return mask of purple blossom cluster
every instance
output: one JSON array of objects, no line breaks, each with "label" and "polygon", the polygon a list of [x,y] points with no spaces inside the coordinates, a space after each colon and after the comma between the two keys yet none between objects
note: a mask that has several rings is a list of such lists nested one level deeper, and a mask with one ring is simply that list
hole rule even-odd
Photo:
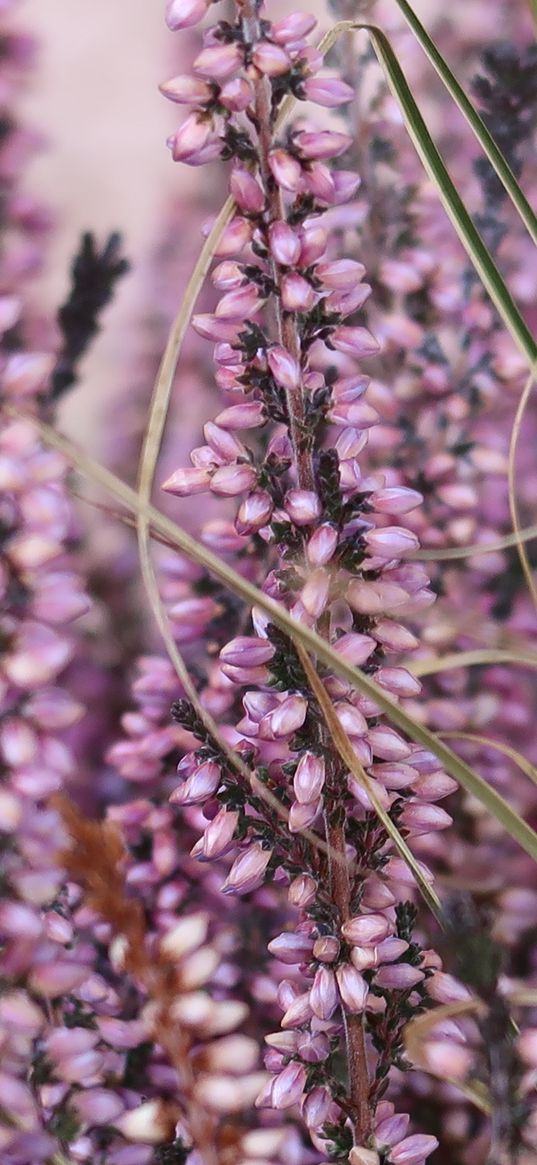
[{"label": "purple blossom cluster", "polygon": [[[88,282],[74,287],[61,351],[52,326],[28,310],[24,284],[41,263],[47,214],[19,190],[21,171],[36,142],[15,120],[18,88],[32,58],[31,41],[11,29],[11,2],[0,3],[1,199],[4,260],[1,277],[0,556],[0,1145],[6,1165],[235,1165],[529,1165],[537,1149],[537,896],[531,860],[476,798],[463,791],[432,752],[395,727],[376,700],[316,659],[322,702],[294,639],[169,545],[157,548],[161,601],[197,694],[194,702],[138,617],[134,554],[124,539],[106,567],[71,496],[71,473],[35,421],[56,422],[58,370],[70,377],[111,289],[96,284],[99,259],[86,239],[76,268]],[[167,0],[167,28],[188,31],[193,67],[161,85],[162,93],[186,114],[168,143],[174,160],[198,168],[210,163],[233,201],[180,367],[170,433],[159,472],[166,506],[203,543],[412,717],[441,735],[460,735],[456,750],[531,824],[537,823],[534,774],[537,760],[531,675],[506,663],[442,669],[443,656],[478,649],[530,652],[536,637],[535,613],[510,549],[444,562],[442,549],[492,541],[511,530],[505,479],[510,428],[526,372],[449,230],[404,139],[394,100],[371,83],[369,56],[336,44],[326,65],[309,12],[269,12],[255,0],[238,0],[214,21],[208,0]],[[532,50],[491,47],[472,90],[515,173],[520,174],[537,99]],[[533,259],[528,259],[491,176],[469,148],[479,226],[531,314]],[[144,422],[130,388],[108,413],[119,432],[108,446],[124,477],[131,477]],[[166,319],[185,258],[160,244],[153,287]],[[519,453],[526,475],[522,506],[533,500],[535,407],[529,406]],[[184,197],[165,233],[180,237],[197,213]],[[447,112],[441,134],[457,172],[456,132]],[[355,762],[347,764],[325,711],[326,699]],[[410,44],[379,1],[379,13],[401,51]],[[418,881],[441,900],[437,918],[421,898]],[[144,361],[145,380],[163,342],[153,309],[154,359]],[[99,260],[121,269],[114,235]],[[473,24],[459,52],[476,61]],[[394,840],[398,832],[413,853],[414,873]]]}]

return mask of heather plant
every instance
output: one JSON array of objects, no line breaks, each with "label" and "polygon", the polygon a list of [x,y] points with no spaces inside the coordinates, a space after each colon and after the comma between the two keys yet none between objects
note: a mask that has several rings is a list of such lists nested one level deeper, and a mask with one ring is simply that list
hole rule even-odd
[{"label": "heather plant", "polygon": [[[452,100],[469,122],[473,218],[451,179],[421,116],[427,100],[421,78],[410,86],[399,62],[400,29],[382,26],[386,5],[336,6],[339,23],[317,41],[315,16],[241,0],[216,18],[206,0],[168,0],[165,19],[195,56],[190,69],[160,86],[165,97],[187,110],[168,143],[174,160],[229,183],[229,198],[205,229],[205,241],[174,321],[148,411],[135,490],[57,433],[57,402],[81,378],[80,361],[125,267],[116,234],[101,248],[87,235],[73,265],[71,290],[58,318],[61,340],[37,354],[19,286],[41,240],[42,217],[17,211],[16,184],[24,152],[7,118],[6,230],[32,234],[31,260],[19,243],[4,266],[0,461],[6,500],[2,510],[0,1142],[7,1165],[528,1165],[536,1152],[534,583],[517,507],[515,455],[533,479],[532,378],[537,357],[529,305],[533,256],[521,244],[521,221],[536,238],[534,214],[519,184],[535,110],[534,49],[490,45],[475,64],[474,108],[404,0],[396,4],[442,78],[442,139],[454,173],[459,166]],[[108,519],[135,525],[148,612],[153,612],[167,652],[159,653],[141,621],[135,636],[119,634],[113,667],[106,651],[89,650],[84,615],[104,638],[126,618],[117,580],[127,579],[124,543],[107,581],[69,496],[72,466],[107,491]],[[120,431],[115,457],[126,480],[134,476],[132,442],[121,427],[132,401],[108,411]],[[13,65],[27,60],[17,37],[6,39],[2,65],[9,99]],[[174,232],[195,219],[186,195]],[[99,692],[88,718],[76,692]],[[166,510],[151,504],[157,468]]]}]

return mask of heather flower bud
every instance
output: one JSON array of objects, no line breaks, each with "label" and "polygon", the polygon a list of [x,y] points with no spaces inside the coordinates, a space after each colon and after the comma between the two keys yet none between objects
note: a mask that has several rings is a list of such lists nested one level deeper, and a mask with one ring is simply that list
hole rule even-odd
[{"label": "heather flower bud", "polygon": [[322,801],[319,799],[314,802],[304,803],[294,802],[289,810],[288,826],[291,833],[295,833],[300,832],[310,827],[314,822],[322,807]]},{"label": "heather flower bud", "polygon": [[425,976],[423,972],[408,964],[398,963],[396,964],[383,966],[376,972],[375,981],[378,986],[383,988],[397,990],[407,990],[423,980]]},{"label": "heather flower bud", "polygon": [[251,85],[243,78],[236,78],[227,81],[221,89],[218,97],[219,103],[232,112],[241,112],[245,110],[253,100],[253,91]]},{"label": "heather flower bud", "polygon": [[359,737],[365,735],[368,729],[367,722],[362,712],[355,706],[347,702],[341,702],[335,705],[335,710],[339,721],[344,731],[351,737]]},{"label": "heather flower bud", "polygon": [[220,43],[204,48],[195,60],[193,67],[195,72],[210,79],[221,79],[227,77],[239,68],[242,63],[242,53],[238,44],[234,42],[224,44]]},{"label": "heather flower bud", "polygon": [[415,552],[419,547],[419,542],[415,534],[405,528],[389,526],[368,531],[364,536],[370,552],[375,555],[388,559],[399,557],[406,554]]},{"label": "heather flower bud", "polygon": [[300,933],[286,932],[273,939],[268,945],[268,949],[279,961],[290,965],[299,964],[309,959],[313,945],[313,940],[306,935]]},{"label": "heather flower bud", "polygon": [[221,429],[218,425],[210,421],[204,425],[204,436],[209,446],[220,459],[230,462],[247,457],[247,452],[243,444],[233,434],[226,430]]},{"label": "heather flower bud", "polygon": [[282,148],[278,148],[270,151],[269,156],[269,165],[273,176],[278,186],[292,193],[298,192],[302,179],[302,170],[299,161]]},{"label": "heather flower bud", "polygon": [[337,402],[333,404],[328,413],[328,418],[333,425],[350,426],[360,430],[367,429],[378,423],[379,417],[375,409],[362,400]]},{"label": "heather flower bud", "polygon": [[316,890],[316,884],[312,878],[308,875],[303,874],[296,876],[290,884],[288,892],[288,899],[290,904],[303,910],[315,900]]},{"label": "heather flower bud", "polygon": [[343,325],[335,328],[330,337],[330,343],[336,350],[358,359],[376,354],[380,349],[380,345],[366,328],[357,326],[353,327]]},{"label": "heather flower bud", "polygon": [[346,1010],[352,1013],[360,1013],[364,1010],[368,992],[368,986],[364,978],[354,966],[347,964],[342,964],[336,971],[336,978],[340,994]]},{"label": "heather flower bud", "polygon": [[422,687],[421,683],[404,668],[388,667],[378,669],[375,678],[377,683],[393,694],[400,697],[409,698],[420,694]]},{"label": "heather flower bud", "polygon": [[349,135],[333,131],[325,130],[310,132],[300,132],[295,137],[295,145],[303,157],[308,160],[322,160],[337,157],[347,151],[352,144],[352,139]]},{"label": "heather flower bud", "polygon": [[316,267],[316,275],[329,290],[350,290],[361,281],[366,272],[365,266],[361,263],[354,260],[342,259],[328,262],[318,263]]},{"label": "heather flower bud", "polygon": [[[248,220],[236,215],[227,225],[215,249],[215,256],[220,257],[225,257],[239,254],[249,241],[252,233],[252,225]],[[231,362],[236,362],[236,359]]]},{"label": "heather flower bud", "polygon": [[303,86],[305,98],[327,108],[333,108],[348,103],[353,100],[354,94],[352,87],[335,76],[327,77],[314,77],[306,79]]},{"label": "heather flower bud", "polygon": [[432,1152],[437,1148],[439,1143],[436,1137],[427,1135],[418,1134],[406,1138],[390,1149],[390,1160],[393,1165],[421,1165]]},{"label": "heather flower bud", "polygon": [[292,266],[296,265],[299,259],[301,247],[300,239],[292,228],[286,223],[282,221],[272,222],[269,228],[269,237],[272,255],[276,262],[284,266]]},{"label": "heather flower bud", "polygon": [[209,488],[211,479],[211,474],[208,469],[204,468],[189,468],[179,469],[163,482],[161,487],[167,494],[175,494],[179,497],[188,497],[192,494],[202,494]]},{"label": "heather flower bud", "polygon": [[438,805],[425,805],[414,802],[406,805],[402,815],[402,822],[414,835],[422,833],[426,834],[447,828],[452,824],[452,817]]},{"label": "heather flower bud", "polygon": [[220,657],[223,662],[240,667],[255,667],[269,662],[274,654],[274,648],[269,640],[243,636],[230,641],[221,651]]},{"label": "heather flower bud", "polygon": [[274,737],[284,737],[290,735],[303,726],[308,707],[307,700],[302,696],[297,694],[289,696],[280,703],[270,715],[270,727]]},{"label": "heather flower bud", "polygon": [[257,478],[257,472],[252,466],[245,464],[236,464],[219,467],[212,476],[210,482],[211,492],[224,497],[232,497],[250,490],[254,488]]},{"label": "heather flower bud", "polygon": [[288,1005],[281,1021],[281,1026],[284,1031],[289,1028],[295,1028],[300,1027],[310,1020],[313,1013],[310,1001],[310,993],[306,992],[303,994],[295,997]]},{"label": "heather flower bud", "polygon": [[245,168],[237,167],[231,173],[230,188],[237,205],[244,211],[248,213],[259,213],[263,210],[265,202],[265,195],[257,180]]},{"label": "heather flower bud", "polygon": [[191,776],[170,795],[170,801],[174,804],[201,804],[216,791],[220,783],[221,777],[220,767],[211,761],[207,762],[195,769]]},{"label": "heather flower bud", "polygon": [[269,351],[267,355],[267,361],[271,372],[277,383],[286,390],[291,390],[298,387],[300,383],[300,369],[297,361],[285,348],[278,346],[274,346]]},{"label": "heather flower bud", "polygon": [[367,660],[375,649],[375,641],[369,636],[363,635],[358,633],[350,632],[340,637],[333,645],[334,649],[347,663],[359,666]]},{"label": "heather flower bud", "polygon": [[169,144],[174,161],[188,161],[190,157],[199,154],[210,142],[213,136],[213,126],[210,117],[202,117],[193,113],[188,117],[180,128],[169,140]]},{"label": "heather flower bud", "polygon": [[293,12],[288,15],[272,26],[271,35],[273,40],[286,46],[289,42],[300,41],[305,37],[316,27],[317,21],[311,14],[304,12]]},{"label": "heather flower bud", "polygon": [[285,275],[282,279],[281,284],[281,296],[283,308],[287,311],[305,312],[311,310],[315,303],[316,299],[315,293],[310,283],[304,278],[296,272]]},{"label": "heather flower bud", "polygon": [[318,567],[323,565],[330,561],[337,547],[338,539],[337,529],[327,524],[323,524],[316,529],[308,540],[306,552],[309,561],[313,566]]},{"label": "heather flower bud", "polygon": [[330,1019],[338,1004],[338,992],[334,972],[327,967],[320,967],[315,975],[312,987],[309,993],[310,1004],[313,1012],[319,1019],[325,1020]]},{"label": "heather flower bud", "polygon": [[265,420],[265,409],[262,402],[254,401],[245,401],[244,403],[238,404],[225,409],[216,416],[216,423],[221,429],[225,429],[231,431],[255,428],[263,424]]},{"label": "heather flower bud", "polygon": [[327,935],[319,938],[315,941],[313,948],[313,955],[315,959],[321,962],[332,963],[338,959],[340,951],[340,941],[334,936]]},{"label": "heather flower bud", "polygon": [[272,43],[268,41],[262,41],[255,46],[252,56],[253,63],[260,73],[269,76],[279,76],[288,72],[291,67],[291,61],[288,55],[280,45]]},{"label": "heather flower bud", "polygon": [[373,493],[369,500],[376,513],[401,514],[406,513],[419,506],[423,503],[423,495],[415,490],[401,487],[381,489]]},{"label": "heather flower bud", "polygon": [[168,0],[166,11],[166,22],[170,30],[175,31],[183,28],[190,27],[200,22],[204,17],[208,8],[208,0]]},{"label": "heather flower bud", "polygon": [[161,84],[159,88],[163,95],[174,102],[181,104],[203,105],[209,103],[212,97],[212,90],[208,83],[201,79],[186,75],[181,75],[171,79],[167,82]]},{"label": "heather flower bud", "polygon": [[419,645],[419,640],[404,626],[388,620],[381,620],[375,625],[374,634],[376,639],[390,650],[398,652],[405,652],[415,650]]},{"label": "heather flower bud", "polygon": [[305,1098],[302,1107],[302,1111],[307,1127],[312,1129],[321,1128],[328,1118],[332,1103],[330,1093],[326,1087],[318,1086],[309,1091]]},{"label": "heather flower bud", "polygon": [[273,503],[269,494],[264,491],[256,491],[243,501],[239,509],[236,521],[236,530],[242,535],[256,532],[266,526],[272,516],[273,508]]},{"label": "heather flower bud", "polygon": [[305,609],[310,615],[316,619],[320,617],[326,606],[328,600],[330,585],[330,574],[322,568],[320,568],[312,573],[308,579],[301,592],[301,600]]},{"label": "heather flower bud", "polygon": [[342,933],[345,939],[354,945],[374,945],[385,938],[393,929],[393,925],[382,915],[376,914],[358,916],[349,920],[342,926]]},{"label": "heather flower bud", "polygon": [[297,801],[304,803],[316,801],[322,791],[325,780],[325,764],[323,758],[307,752],[301,757],[294,775],[293,786]]},{"label": "heather flower bud", "polygon": [[271,857],[271,850],[264,849],[260,843],[250,845],[235,861],[222,887],[222,892],[228,894],[241,894],[249,892],[261,884],[268,864]]},{"label": "heather flower bud", "polygon": [[306,1071],[303,1066],[292,1061],[272,1082],[270,1093],[271,1106],[277,1110],[282,1110],[291,1107],[297,1103],[304,1091],[306,1084]]},{"label": "heather flower bud", "polygon": [[321,511],[321,505],[319,497],[314,491],[301,489],[290,489],[285,496],[285,509],[291,520],[298,526],[309,525],[316,521],[320,517]]},{"label": "heather flower bud", "polygon": [[192,326],[198,334],[212,341],[225,341],[231,344],[236,344],[244,328],[244,321],[236,318],[228,318],[210,314],[199,314],[192,317]]},{"label": "heather flower bud", "polygon": [[368,739],[374,755],[388,761],[397,760],[404,760],[408,758],[411,752],[410,746],[395,731],[384,725],[379,725],[370,730],[368,734]]},{"label": "heather flower bud", "polygon": [[259,309],[261,305],[257,288],[252,285],[232,289],[223,296],[216,308],[216,316],[220,318],[233,319],[242,321],[253,316]]}]

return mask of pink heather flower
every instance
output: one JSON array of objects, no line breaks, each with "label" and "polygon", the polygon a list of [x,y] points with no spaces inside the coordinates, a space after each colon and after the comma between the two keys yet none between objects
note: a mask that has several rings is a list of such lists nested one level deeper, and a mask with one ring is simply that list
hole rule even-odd
[{"label": "pink heather flower", "polygon": [[268,76],[273,77],[282,75],[288,72],[291,67],[291,61],[284,48],[279,45],[266,41],[261,41],[255,47],[253,53],[253,62],[259,72]]},{"label": "pink heather flower", "polygon": [[271,941],[268,945],[269,950],[280,962],[287,963],[291,965],[303,962],[311,955],[313,944],[313,940],[305,935],[297,934],[290,932],[286,932]]},{"label": "pink heather flower", "polygon": [[282,388],[290,390],[298,387],[300,380],[300,371],[296,359],[288,352],[283,348],[279,346],[275,346],[268,351],[267,359],[270,370],[276,381]]},{"label": "pink heather flower", "polygon": [[352,966],[348,964],[342,964],[336,971],[337,984],[345,1009],[352,1013],[360,1013],[364,1010],[368,992],[368,985],[359,972]]},{"label": "pink heather flower", "polygon": [[254,177],[245,169],[240,167],[236,167],[231,174],[230,185],[231,191],[236,202],[240,209],[247,212],[259,212],[263,210],[265,201],[265,197],[263,191]]},{"label": "pink heather flower", "polygon": [[205,15],[208,7],[207,0],[168,0],[166,11],[166,22],[169,28],[174,31],[194,25],[200,22]]},{"label": "pink heather flower", "polygon": [[196,468],[177,469],[162,485],[162,489],[178,496],[189,496],[193,494],[204,492],[209,488],[211,475],[208,469]]},{"label": "pink heather flower", "polygon": [[308,78],[304,83],[304,93],[306,98],[322,106],[333,108],[349,102],[353,100],[354,94],[353,88],[335,76],[329,77],[318,77]]},{"label": "pink heather flower", "polygon": [[295,773],[293,784],[295,796],[298,801],[305,804],[309,802],[316,801],[322,791],[325,780],[325,764],[322,758],[310,753],[304,753],[300,760]]},{"label": "pink heather flower", "polygon": [[302,157],[307,160],[321,160],[337,157],[346,152],[350,147],[352,140],[349,135],[333,131],[324,130],[312,132],[301,132],[297,134],[295,139],[296,145]]},{"label": "pink heather flower", "polygon": [[379,351],[379,344],[365,327],[357,327],[342,326],[335,329],[330,342],[336,350],[357,358],[373,355]]},{"label": "pink heather flower", "polygon": [[282,306],[288,311],[305,312],[311,310],[315,303],[316,297],[314,290],[309,282],[296,272],[292,272],[283,277],[281,284]]},{"label": "pink heather flower", "polygon": [[296,525],[300,526],[312,524],[320,515],[321,511],[320,499],[314,491],[299,489],[293,489],[288,491],[285,498],[285,506],[287,514]]},{"label": "pink heather flower", "polygon": [[282,221],[278,221],[271,224],[269,228],[269,236],[272,255],[276,262],[284,266],[293,266],[298,262],[300,254],[301,246],[300,239],[296,232],[286,223]]},{"label": "pink heather flower", "polygon": [[368,531],[365,535],[369,550],[374,554],[387,558],[399,557],[417,550],[419,545],[418,540],[414,534],[408,530],[400,527],[385,527]]},{"label": "pink heather flower", "polygon": [[196,105],[207,104],[211,98],[211,88],[204,80],[186,75],[181,75],[173,78],[159,86],[160,91],[169,99],[180,104]]},{"label": "pink heather flower", "polygon": [[236,859],[222,887],[222,892],[226,894],[243,894],[251,891],[262,882],[272,851],[263,848],[259,843],[251,846]]},{"label": "pink heather flower", "polygon": [[309,994],[309,1000],[313,1012],[320,1020],[329,1020],[338,1004],[338,994],[335,975],[333,971],[327,967],[320,967],[315,975],[312,987]]},{"label": "pink heather flower", "polygon": [[242,54],[237,44],[230,43],[213,45],[204,48],[195,60],[193,65],[194,71],[204,77],[220,79],[227,77],[238,69],[242,62]]},{"label": "pink heather flower", "polygon": [[273,176],[278,185],[284,189],[291,192],[295,192],[299,189],[302,178],[302,170],[299,162],[293,156],[283,149],[278,148],[271,150],[268,161]]},{"label": "pink heather flower", "polygon": [[271,1088],[270,1095],[271,1105],[278,1110],[293,1107],[299,1100],[304,1090],[306,1082],[306,1072],[303,1066],[295,1063],[290,1063],[279,1075],[274,1078]]},{"label": "pink heather flower", "polygon": [[392,928],[389,920],[383,915],[370,914],[349,919],[342,927],[342,936],[350,943],[357,946],[374,945],[386,938]]},{"label": "pink heather flower", "polygon": [[418,1134],[404,1139],[390,1150],[390,1161],[395,1165],[418,1165],[428,1157],[439,1146],[436,1137]]}]

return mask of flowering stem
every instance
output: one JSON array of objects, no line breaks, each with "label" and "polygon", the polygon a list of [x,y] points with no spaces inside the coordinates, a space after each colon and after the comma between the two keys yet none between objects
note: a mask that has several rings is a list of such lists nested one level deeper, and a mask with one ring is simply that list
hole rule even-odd
[{"label": "flowering stem", "polygon": [[[273,137],[273,122],[270,96],[271,92],[268,78],[260,74],[254,84],[255,102],[259,148],[260,173],[266,193],[269,223],[284,220],[284,213],[280,188],[271,174],[269,163],[269,154]],[[286,395],[290,434],[296,457],[298,488],[309,490],[314,489],[314,478],[311,452],[304,440],[305,407],[302,386],[286,389]],[[275,296],[275,312],[280,342],[296,361],[300,363],[301,345],[293,314],[283,310],[280,297]],[[260,36],[255,0],[246,0],[244,26],[246,37],[254,43]],[[278,265],[272,260],[274,282],[278,286]]]},{"label": "flowering stem", "polygon": [[[371,1132],[371,1114],[368,1101],[369,1083],[363,1019],[362,1015],[346,1015],[343,1010],[348,1068],[349,1094],[355,1116],[354,1138],[357,1145],[366,1144]],[[267,77],[260,75],[254,84],[256,114],[260,161],[260,174],[265,188],[269,221],[277,222],[285,219],[281,191],[270,171],[269,156],[273,135],[273,122],[270,99],[270,84]],[[300,489],[315,490],[315,480],[311,450],[305,438],[305,403],[302,385],[286,389],[289,430],[293,446],[297,471],[297,483]],[[331,823],[327,814],[326,821],[326,837],[329,854],[334,854],[335,861],[329,858],[332,896],[343,924],[351,915],[351,890],[346,854],[344,825]],[[278,294],[275,298],[275,310],[280,342],[299,365],[301,361],[301,344],[293,313],[284,311]],[[244,25],[246,37],[254,42],[259,36],[259,31],[255,0],[246,0]],[[278,287],[279,275],[277,262],[272,261],[274,282]]]}]

